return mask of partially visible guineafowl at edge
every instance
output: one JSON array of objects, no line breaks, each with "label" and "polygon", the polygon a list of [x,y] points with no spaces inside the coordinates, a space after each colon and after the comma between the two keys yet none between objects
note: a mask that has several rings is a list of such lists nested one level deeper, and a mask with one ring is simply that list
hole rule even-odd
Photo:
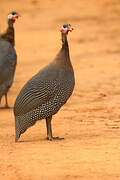
[{"label": "partially visible guineafowl at edge", "polygon": [[5,33],[1,34],[0,35],[0,102],[3,95],[5,95],[5,102],[6,100],[5,108],[6,108],[10,107],[8,105],[7,95],[8,91],[11,86],[13,82],[15,70],[17,61],[17,57],[16,52],[14,48],[15,43],[14,36],[14,29],[13,25],[15,21],[19,16],[18,13],[14,12],[12,12],[8,14],[8,27]]},{"label": "partially visible guineafowl at edge", "polygon": [[71,95],[73,91],[75,83],[74,77],[74,73],[72,65],[70,60],[69,49],[67,38],[67,36],[68,32],[73,30],[70,24],[66,24],[61,27],[62,42],[62,47],[55,58],[52,62],[42,69],[26,83],[20,92],[15,102],[14,108],[15,122],[15,141],[17,142],[20,137],[20,135],[26,131],[29,127],[35,124],[37,120],[46,119],[47,137],[48,140],[59,140],[64,138],[54,137],[52,135],[52,129],[51,124],[52,116],[57,113],[60,108],[64,105]]}]

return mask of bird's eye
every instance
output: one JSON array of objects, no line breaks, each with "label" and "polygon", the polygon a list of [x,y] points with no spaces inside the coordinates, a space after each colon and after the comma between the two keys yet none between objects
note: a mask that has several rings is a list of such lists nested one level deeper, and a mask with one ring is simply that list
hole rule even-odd
[{"label": "bird's eye", "polygon": [[63,28],[66,29],[68,27],[65,25],[63,25]]},{"label": "bird's eye", "polygon": [[65,30],[67,29],[67,26],[65,25],[63,25],[62,29]]},{"label": "bird's eye", "polygon": [[17,13],[13,12],[12,11],[12,15],[15,15]]},{"label": "bird's eye", "polygon": [[71,27],[71,24],[68,24],[69,27]]}]

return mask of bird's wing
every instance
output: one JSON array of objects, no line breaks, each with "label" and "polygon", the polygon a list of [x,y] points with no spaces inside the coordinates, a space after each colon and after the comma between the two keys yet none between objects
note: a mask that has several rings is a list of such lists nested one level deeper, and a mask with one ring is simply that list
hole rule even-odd
[{"label": "bird's wing", "polygon": [[15,103],[14,108],[14,112],[16,116],[27,113],[28,112],[40,106],[48,101],[55,96],[58,90],[59,84],[57,80],[57,78],[53,78],[53,73],[55,76],[55,71],[49,71],[49,75],[47,72],[48,71],[42,71],[39,73],[30,80],[25,85],[18,96]]},{"label": "bird's wing", "polygon": [[16,64],[17,58],[16,53],[14,49],[9,42],[0,39],[0,85],[6,81],[9,81],[12,77],[14,74]]}]

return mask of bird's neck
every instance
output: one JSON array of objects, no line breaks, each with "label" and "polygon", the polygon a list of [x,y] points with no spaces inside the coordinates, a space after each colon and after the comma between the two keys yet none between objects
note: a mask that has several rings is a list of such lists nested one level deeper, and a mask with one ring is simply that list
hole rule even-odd
[{"label": "bird's neck", "polygon": [[11,44],[14,48],[15,43],[14,36],[14,31],[13,22],[10,20],[8,20],[8,27],[5,33],[1,35],[1,37],[11,43]]},{"label": "bird's neck", "polygon": [[62,38],[62,48],[61,49],[57,55],[54,62],[56,65],[65,69],[68,69],[73,71],[72,65],[70,59],[69,51],[69,47],[67,39],[67,35],[62,33],[61,32]]},{"label": "bird's neck", "polygon": [[69,48],[67,38],[67,34],[65,34],[61,33],[62,44],[62,48]]},{"label": "bird's neck", "polygon": [[70,61],[69,51],[69,47],[67,39],[67,34],[65,34],[61,33],[62,42],[62,46],[61,51],[65,52],[66,61],[70,62],[68,61]]}]

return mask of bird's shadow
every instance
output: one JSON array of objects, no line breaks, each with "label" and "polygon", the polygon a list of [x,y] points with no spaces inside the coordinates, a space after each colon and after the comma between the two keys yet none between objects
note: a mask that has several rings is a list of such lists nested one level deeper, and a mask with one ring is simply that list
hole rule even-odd
[{"label": "bird's shadow", "polygon": [[32,142],[36,143],[34,142],[45,141],[45,140],[48,141],[45,139],[32,139],[28,140],[20,140],[14,143],[17,143],[15,144],[24,143],[28,143]]},{"label": "bird's shadow", "polygon": [[9,110],[13,109],[13,107],[0,107],[0,110]]},{"label": "bird's shadow", "polygon": [[[22,143],[28,143],[33,142],[31,143],[42,142],[49,142],[47,143],[60,142],[58,140],[54,140],[54,141],[47,140],[47,138],[35,138],[37,139],[33,138],[35,139],[31,139],[27,140],[29,139],[25,140],[18,140],[20,141],[16,142],[17,144]],[[62,140],[64,140],[63,138]],[[61,140],[60,139],[60,141],[61,141]]]}]

